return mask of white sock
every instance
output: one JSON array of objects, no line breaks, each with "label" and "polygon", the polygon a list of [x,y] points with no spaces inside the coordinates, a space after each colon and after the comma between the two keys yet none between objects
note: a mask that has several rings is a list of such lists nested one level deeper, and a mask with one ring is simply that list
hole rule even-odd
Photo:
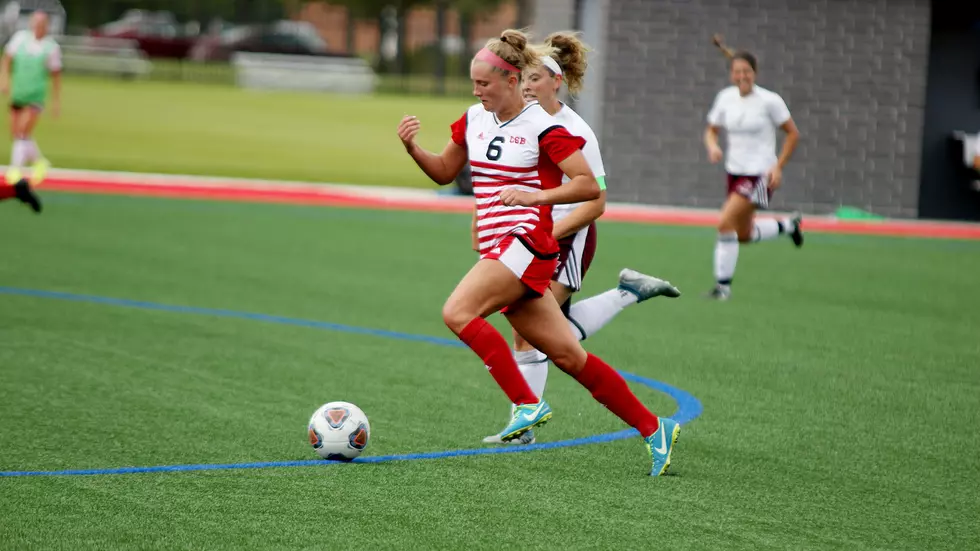
[{"label": "white sock", "polygon": [[27,152],[24,160],[25,164],[31,164],[36,161],[42,158],[42,155],[40,150],[36,143],[37,142],[32,139],[28,140],[24,140],[27,142]]},{"label": "white sock", "polygon": [[787,217],[780,220],[779,222],[782,234],[788,234],[794,230],[796,226],[794,221],[792,217]]},{"label": "white sock", "polygon": [[539,399],[543,397],[547,379],[548,371],[548,359],[545,354],[535,349],[528,351],[515,351],[514,356],[520,370],[531,389]]},{"label": "white sock", "polygon": [[732,231],[730,232],[719,232],[717,240],[714,255],[714,266],[715,278],[718,284],[724,286],[730,285],[734,275],[739,252],[739,245],[737,232]]},{"label": "white sock", "polygon": [[755,220],[751,240],[752,242],[756,242],[773,239],[779,236],[783,230],[779,221],[772,219],[765,219],[761,220]]},{"label": "white sock", "polygon": [[11,166],[19,168],[24,167],[28,146],[28,140],[15,139],[12,146],[11,161]]},{"label": "white sock", "polygon": [[577,302],[571,306],[569,316],[569,324],[572,328],[574,334],[581,340],[596,333],[625,308],[637,302],[637,296],[632,293],[617,288],[609,290],[599,295]]}]

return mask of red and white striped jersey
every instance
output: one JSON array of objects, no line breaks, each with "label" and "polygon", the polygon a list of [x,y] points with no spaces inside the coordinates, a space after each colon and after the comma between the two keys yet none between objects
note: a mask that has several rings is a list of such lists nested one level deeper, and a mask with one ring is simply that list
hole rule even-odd
[{"label": "red and white striped jersey", "polygon": [[486,111],[481,104],[473,105],[452,127],[452,139],[459,145],[467,148],[477,209],[477,228],[481,255],[488,253],[505,237],[512,234],[519,235],[534,252],[541,255],[557,254],[558,246],[552,234],[553,224],[550,205],[529,207],[505,206],[499,199],[500,192],[510,186],[529,193],[561,186],[563,173],[557,165],[586,144],[583,138],[572,135],[537,103],[527,104],[522,112],[511,120],[501,123],[492,112]]}]

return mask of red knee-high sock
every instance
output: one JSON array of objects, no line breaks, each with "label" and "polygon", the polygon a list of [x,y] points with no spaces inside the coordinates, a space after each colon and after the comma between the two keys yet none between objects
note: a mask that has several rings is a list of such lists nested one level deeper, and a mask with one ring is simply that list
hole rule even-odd
[{"label": "red knee-high sock", "polygon": [[537,403],[539,400],[528,385],[519,368],[506,341],[498,331],[482,318],[476,318],[465,327],[459,334],[460,339],[476,353],[484,362],[496,382],[512,402],[516,405]]},{"label": "red knee-high sock", "polygon": [[630,389],[623,377],[602,360],[589,353],[585,368],[575,377],[577,381],[589,390],[594,398],[629,425],[637,429],[643,437],[651,436],[659,427],[659,419],[648,410],[636,397]]},{"label": "red knee-high sock", "polygon": [[0,201],[12,198],[16,196],[16,191],[13,185],[6,185],[0,184]]}]

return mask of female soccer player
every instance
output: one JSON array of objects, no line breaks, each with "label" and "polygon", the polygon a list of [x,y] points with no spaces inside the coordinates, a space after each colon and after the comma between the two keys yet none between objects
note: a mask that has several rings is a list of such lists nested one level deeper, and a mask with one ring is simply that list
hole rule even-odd
[{"label": "female soccer player", "polygon": [[48,34],[48,15],[42,11],[35,11],[31,17],[31,30],[18,31],[6,45],[0,68],[0,87],[4,94],[11,93],[11,129],[13,140],[10,166],[6,178],[8,183],[20,181],[23,167],[33,163],[31,183],[37,185],[42,181],[49,166],[32,137],[32,133],[47,101],[50,86],[53,92],[52,113],[56,118],[60,111],[61,88],[60,73],[62,68],[60,47]]},{"label": "female soccer player", "polygon": [[[797,248],[802,246],[801,216],[797,214],[782,220],[756,220],[755,209],[766,209],[773,193],[782,184],[782,171],[796,147],[799,132],[783,99],[777,94],[755,84],[757,64],[755,56],[746,52],[731,52],[720,43],[720,37],[715,36],[715,42],[731,59],[731,85],[718,93],[707,117],[708,124],[703,138],[710,162],[715,165],[725,156],[729,195],[722,209],[714,255],[715,286],[707,297],[719,300],[729,300],[738,256],[740,243],[752,243],[771,239],[784,234],[790,236]],[[776,129],[782,129],[786,135],[780,155],[776,156]],[[727,156],[718,145],[719,132],[723,129],[727,132]]]},{"label": "female soccer player", "polygon": [[[519,369],[504,337],[483,319],[507,306],[506,319],[531,345],[545,353],[557,366],[590,390],[594,398],[642,434],[651,455],[651,476],[665,473],[681,426],[671,419],[656,417],[638,401],[621,376],[601,359],[586,352],[572,334],[548,286],[557,263],[558,245],[552,234],[551,205],[596,200],[600,190],[581,150],[586,141],[570,134],[537,103],[526,104],[521,93],[521,72],[540,64],[539,54],[528,46],[525,34],[508,29],[478,52],[471,63],[471,77],[478,102],[451,126],[452,137],[440,155],[423,150],[415,141],[421,125],[414,115],[403,118],[397,132],[410,156],[429,177],[440,185],[450,184],[468,160],[473,172],[474,193],[477,206],[480,261],[465,275],[442,308],[445,324],[485,362],[492,376],[515,406],[511,422],[501,435],[507,442],[548,421],[552,415],[551,407],[531,390]],[[562,173],[570,178],[568,184],[561,185]]]},{"label": "female soccer player", "polygon": [[[581,341],[595,333],[626,307],[660,295],[676,297],[680,294],[670,283],[629,269],[621,270],[618,287],[571,305],[571,295],[580,289],[595,253],[597,242],[596,220],[603,214],[605,206],[605,173],[597,139],[589,125],[574,111],[557,98],[563,82],[571,93],[576,94],[582,89],[587,63],[588,46],[582,42],[573,31],[551,33],[537,49],[544,52],[554,50],[555,54],[542,56],[540,66],[525,70],[523,90],[525,101],[536,101],[566,129],[573,135],[585,138],[586,143],[582,151],[600,187],[600,196],[593,200],[577,204],[555,204],[552,209],[554,224],[553,234],[559,245],[558,265],[550,284],[551,292],[562,308],[576,337]],[[544,394],[548,372],[548,357],[528,344],[515,330],[514,335],[516,361],[533,392],[540,397]],[[532,429],[511,443],[527,444],[535,442]],[[483,438],[484,443],[502,443],[501,433]]]}]

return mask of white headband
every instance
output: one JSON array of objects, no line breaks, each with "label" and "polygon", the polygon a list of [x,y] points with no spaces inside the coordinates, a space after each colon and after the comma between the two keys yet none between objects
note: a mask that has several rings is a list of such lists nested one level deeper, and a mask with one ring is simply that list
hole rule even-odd
[{"label": "white headband", "polygon": [[563,72],[560,66],[551,56],[546,56],[541,58],[542,63],[553,73],[556,75],[562,75]]}]

